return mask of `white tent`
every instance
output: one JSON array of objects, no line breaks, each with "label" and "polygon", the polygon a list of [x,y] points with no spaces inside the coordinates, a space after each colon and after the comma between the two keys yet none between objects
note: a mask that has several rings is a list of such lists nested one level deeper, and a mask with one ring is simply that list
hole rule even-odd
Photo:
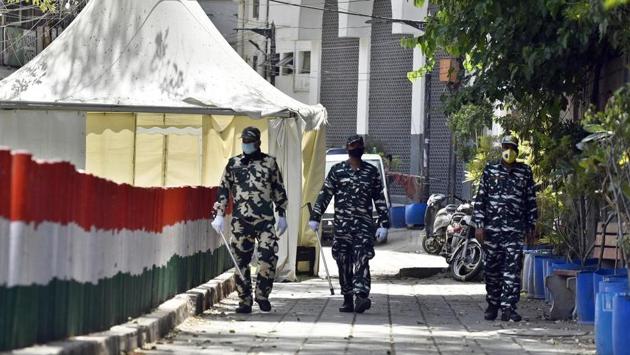
[{"label": "white tent", "polygon": [[[124,150],[104,138],[128,132],[133,146],[130,160],[134,173],[138,174],[138,129],[143,128],[148,135],[152,129],[163,129],[180,134],[197,130],[207,139],[206,131],[213,131],[214,136],[219,136],[230,121],[261,119],[267,123],[266,144],[269,152],[277,158],[284,175],[290,201],[288,210],[289,232],[281,240],[279,279],[294,279],[295,260],[302,201],[302,140],[304,132],[317,129],[326,121],[326,111],[321,105],[309,106],[295,100],[276,89],[247,65],[224,39],[195,0],[92,0],[74,21],[58,38],[33,60],[0,83],[0,145],[29,150],[37,157],[67,159],[79,167],[116,180],[119,175],[108,170],[107,165],[120,165]],[[204,156],[199,169],[216,171],[210,177],[192,182],[185,179],[174,180],[183,184],[200,181],[205,184],[216,184],[217,171],[222,170],[227,157],[239,151],[232,134],[223,144],[223,151],[211,150],[205,140],[194,147]],[[99,122],[98,134],[94,133],[90,122]],[[179,124],[166,124],[169,116]],[[190,124],[196,117],[200,119],[197,126]],[[156,116],[160,124],[150,124]],[[120,180],[133,183],[138,179]],[[121,127],[120,122],[133,122]]]}]

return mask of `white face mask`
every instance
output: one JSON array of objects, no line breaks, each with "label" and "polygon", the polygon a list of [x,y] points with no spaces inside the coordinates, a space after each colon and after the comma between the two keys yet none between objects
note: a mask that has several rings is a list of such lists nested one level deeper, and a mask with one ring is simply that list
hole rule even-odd
[{"label": "white face mask", "polygon": [[242,143],[242,147],[243,153],[247,154],[251,154],[257,151],[256,143]]}]

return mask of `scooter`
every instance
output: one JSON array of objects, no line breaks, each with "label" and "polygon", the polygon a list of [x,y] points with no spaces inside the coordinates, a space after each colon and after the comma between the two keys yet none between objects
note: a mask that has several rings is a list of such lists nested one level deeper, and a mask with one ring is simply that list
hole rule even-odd
[{"label": "scooter", "polygon": [[[424,250],[428,253],[434,255],[439,255],[444,253],[444,246],[447,242],[449,238],[446,228],[450,225],[453,215],[456,211],[458,206],[454,204],[449,204],[446,196],[442,194],[432,194],[427,201],[427,207],[425,211],[425,233],[422,238],[422,245]],[[455,199],[462,200],[455,196]]]}]

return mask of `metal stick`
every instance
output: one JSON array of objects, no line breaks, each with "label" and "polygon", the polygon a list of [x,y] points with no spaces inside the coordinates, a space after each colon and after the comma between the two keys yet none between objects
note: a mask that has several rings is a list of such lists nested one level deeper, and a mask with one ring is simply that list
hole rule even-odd
[{"label": "metal stick", "polygon": [[245,278],[240,269],[237,262],[235,257],[232,252],[231,247],[222,231],[218,231],[221,236],[225,244],[229,254],[234,264],[235,268],[243,281],[245,281]]},{"label": "metal stick", "polygon": [[[330,274],[328,269],[324,252],[322,248],[321,240],[320,238],[319,231],[315,231],[316,236],[318,243],[319,248],[320,250],[321,258],[323,262],[326,274],[330,289],[331,295],[334,295],[334,290],[331,279]],[[310,203],[307,203],[308,211],[309,209],[309,214],[312,214],[312,207]]]}]

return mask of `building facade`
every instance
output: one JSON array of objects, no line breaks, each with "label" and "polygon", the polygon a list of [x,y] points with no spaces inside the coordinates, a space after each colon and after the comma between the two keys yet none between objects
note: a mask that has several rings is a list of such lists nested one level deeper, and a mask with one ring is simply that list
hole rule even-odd
[{"label": "building facade", "polygon": [[[326,144],[329,148],[343,146],[347,137],[352,134],[364,135],[369,146],[394,157],[396,171],[405,174],[424,176],[430,187],[425,193],[462,193],[463,165],[452,153],[451,137],[443,110],[442,95],[448,94],[446,85],[440,82],[437,70],[413,82],[407,80],[407,73],[423,65],[426,60],[419,49],[405,49],[400,44],[401,38],[421,34],[417,28],[394,20],[424,21],[429,9],[428,3],[422,8],[415,7],[412,0],[239,0],[237,48],[240,55],[262,75],[274,80],[277,87],[294,98],[309,104],[321,103],[328,109],[329,119]],[[256,30],[271,28],[272,23],[275,27],[274,40]],[[394,193],[402,193],[402,189],[395,189]]]}]

